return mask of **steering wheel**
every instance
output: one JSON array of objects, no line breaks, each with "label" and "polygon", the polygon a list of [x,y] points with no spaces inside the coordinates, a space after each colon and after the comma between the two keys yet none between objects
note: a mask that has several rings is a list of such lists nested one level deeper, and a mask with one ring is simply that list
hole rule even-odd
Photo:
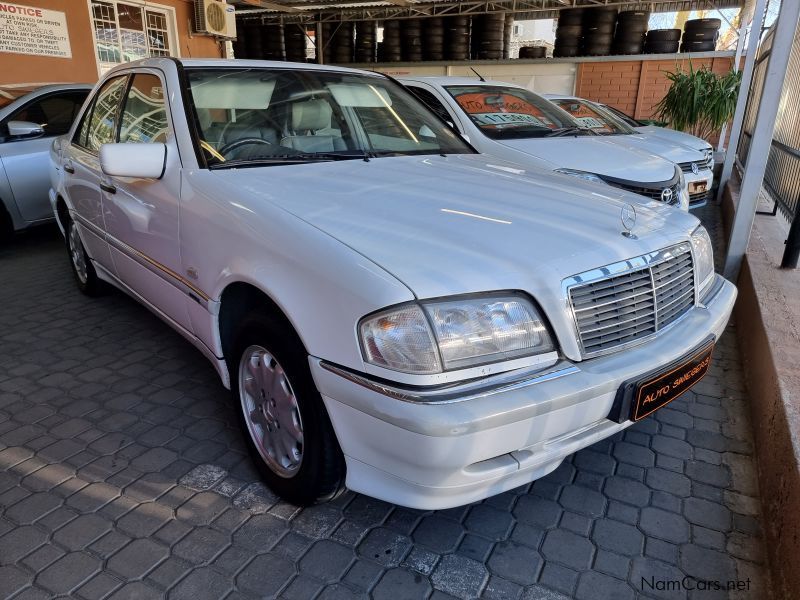
[{"label": "steering wheel", "polygon": [[258,144],[272,146],[272,143],[262,138],[254,137],[245,137],[228,143],[218,150],[219,154],[225,155],[231,151],[247,145]]}]

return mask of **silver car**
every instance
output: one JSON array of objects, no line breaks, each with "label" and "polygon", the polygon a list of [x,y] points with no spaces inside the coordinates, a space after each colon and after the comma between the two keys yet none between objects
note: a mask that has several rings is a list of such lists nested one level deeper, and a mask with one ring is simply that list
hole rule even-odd
[{"label": "silver car", "polygon": [[37,87],[0,87],[0,244],[16,231],[54,220],[48,197],[50,183],[49,150],[54,137],[67,132],[92,88],[89,84],[60,84]]}]

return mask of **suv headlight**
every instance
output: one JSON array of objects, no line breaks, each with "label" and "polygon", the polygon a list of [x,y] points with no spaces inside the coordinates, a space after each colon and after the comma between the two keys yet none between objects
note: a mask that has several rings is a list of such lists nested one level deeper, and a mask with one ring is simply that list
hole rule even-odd
[{"label": "suv headlight", "polygon": [[543,318],[531,302],[522,296],[513,293],[480,297],[457,298],[406,304],[365,317],[359,324],[359,336],[365,361],[376,366],[412,374],[433,374],[554,351],[554,344]]},{"label": "suv headlight", "polygon": [[556,168],[555,172],[562,174],[573,176],[584,180],[589,181],[600,183],[606,183],[601,177],[594,173],[571,169],[565,168],[557,169]]},{"label": "suv headlight", "polygon": [[706,229],[701,225],[694,230],[691,236],[691,242],[693,250],[694,260],[694,266],[697,277],[699,296],[701,298],[711,285],[714,279],[714,268],[713,247],[711,239]]}]

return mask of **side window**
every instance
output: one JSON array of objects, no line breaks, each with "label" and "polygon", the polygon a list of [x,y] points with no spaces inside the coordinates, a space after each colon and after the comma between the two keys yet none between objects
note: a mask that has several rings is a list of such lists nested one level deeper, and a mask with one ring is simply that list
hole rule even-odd
[{"label": "side window", "polygon": [[67,133],[73,122],[89,91],[70,91],[50,95],[34,101],[21,108],[9,116],[4,122],[2,129],[3,135],[7,135],[7,122],[11,120],[33,122],[43,127],[45,137],[51,137]]},{"label": "side window", "polygon": [[97,93],[90,108],[84,113],[81,124],[76,132],[72,142],[96,154],[102,144],[115,142],[118,121],[119,105],[127,80],[127,76],[121,76],[108,80]]},{"label": "side window", "polygon": [[120,130],[119,141],[123,143],[142,143],[165,142],[169,132],[163,86],[161,80],[156,75],[144,73],[135,75],[127,95],[122,113],[122,121]]},{"label": "side window", "polygon": [[412,92],[415,96],[440,117],[446,121],[453,121],[452,117],[444,106],[433,93],[425,89],[414,86],[408,86],[407,89]]}]

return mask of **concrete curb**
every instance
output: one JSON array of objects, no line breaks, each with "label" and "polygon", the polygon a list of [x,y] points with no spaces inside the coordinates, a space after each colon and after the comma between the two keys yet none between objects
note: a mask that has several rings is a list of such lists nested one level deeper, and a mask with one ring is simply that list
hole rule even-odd
[{"label": "concrete curb", "polygon": [[[735,315],[744,371],[750,395],[763,518],[775,598],[800,598],[800,573],[794,558],[800,554],[800,433],[800,335],[800,308],[796,299],[800,296],[800,272],[778,269],[785,236],[773,217],[757,217],[744,263],[738,280],[739,296],[735,309]],[[722,200],[723,223],[728,231],[739,193],[738,182],[726,186]]]}]

